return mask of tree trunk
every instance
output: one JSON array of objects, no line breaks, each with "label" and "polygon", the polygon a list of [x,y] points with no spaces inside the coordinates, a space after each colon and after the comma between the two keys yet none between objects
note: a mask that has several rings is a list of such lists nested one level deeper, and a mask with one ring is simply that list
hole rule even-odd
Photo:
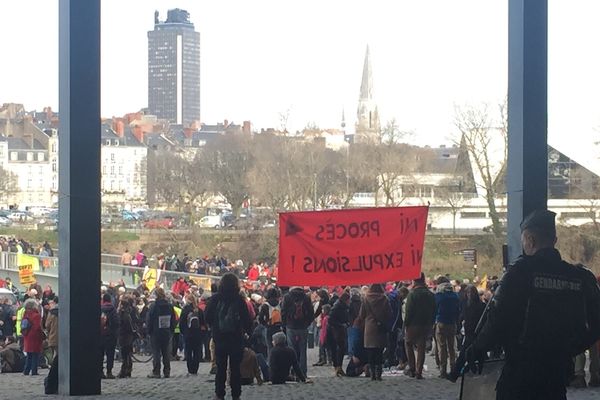
[{"label": "tree trunk", "polygon": [[502,228],[500,224],[498,213],[496,209],[494,198],[495,197],[493,193],[491,194],[487,194],[486,198],[488,205],[491,221],[492,219],[492,231],[495,237],[500,238],[503,236]]},{"label": "tree trunk", "polygon": [[453,235],[456,236],[456,219],[457,211],[455,210],[454,209],[452,213],[453,217]]}]

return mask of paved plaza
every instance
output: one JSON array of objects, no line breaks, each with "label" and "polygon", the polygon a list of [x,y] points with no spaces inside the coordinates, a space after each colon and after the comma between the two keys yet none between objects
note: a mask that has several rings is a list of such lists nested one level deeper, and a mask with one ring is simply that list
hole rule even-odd
[{"label": "paved plaza", "polygon": [[[315,350],[309,350],[309,376],[313,377],[314,384],[298,384],[294,383],[274,386],[267,384],[260,386],[243,387],[242,400],[266,400],[270,399],[291,400],[322,400],[355,399],[397,400],[401,399],[436,400],[454,400],[458,398],[459,384],[452,384],[437,377],[437,372],[431,358],[427,358],[428,371],[424,374],[425,380],[415,380],[400,374],[384,376],[382,382],[373,382],[367,378],[334,378],[332,367],[310,367],[315,361],[317,354]],[[82,397],[86,399],[141,399],[171,399],[176,400],[199,399],[212,399],[214,392],[214,376],[208,374],[210,364],[202,363],[197,377],[186,377],[185,361],[172,362],[172,378],[156,380],[145,378],[151,369],[151,363],[134,363],[133,378],[127,379],[105,380],[102,384],[102,396]],[[34,377],[17,374],[0,374],[0,399],[58,399],[62,396],[43,396],[43,380],[48,371],[40,370],[40,376]],[[600,388],[580,390],[569,391],[569,399],[580,400],[600,399]],[[121,366],[117,362],[116,371]],[[232,399],[228,393],[227,399]]]}]

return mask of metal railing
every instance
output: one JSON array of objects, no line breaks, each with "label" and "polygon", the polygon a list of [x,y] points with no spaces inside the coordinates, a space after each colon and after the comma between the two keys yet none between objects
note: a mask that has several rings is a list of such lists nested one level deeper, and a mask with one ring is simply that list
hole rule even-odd
[{"label": "metal railing", "polygon": [[[135,288],[139,286],[144,274],[144,268],[119,264],[121,259],[119,255],[101,254],[101,279],[104,284],[115,283],[123,283],[129,288]],[[207,275],[184,272],[160,270],[159,281],[166,289],[170,289],[174,282],[181,277],[194,282],[205,289],[209,288],[211,283],[220,281],[220,276]],[[58,271],[59,261],[58,257],[46,257],[26,254],[26,256],[35,257],[38,261],[39,267],[34,273],[40,274],[47,278],[56,277],[55,287],[57,288],[59,269]],[[19,266],[18,253],[8,252],[0,252],[0,270],[18,272]]]}]

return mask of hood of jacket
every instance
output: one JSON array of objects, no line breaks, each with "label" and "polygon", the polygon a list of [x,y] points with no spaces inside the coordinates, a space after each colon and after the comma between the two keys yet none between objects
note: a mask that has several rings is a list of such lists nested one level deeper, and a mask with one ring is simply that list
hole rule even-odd
[{"label": "hood of jacket", "polygon": [[305,293],[303,289],[299,287],[295,287],[291,289],[289,293],[290,297],[294,300],[304,299],[305,295]]},{"label": "hood of jacket", "polygon": [[451,283],[447,282],[446,282],[437,286],[436,290],[436,294],[437,293],[451,292],[454,293],[454,289]]},{"label": "hood of jacket", "polygon": [[384,307],[387,299],[384,293],[369,292],[365,297],[365,302],[368,303],[369,311],[373,313],[378,320],[384,320],[386,317],[385,312],[386,308]]}]

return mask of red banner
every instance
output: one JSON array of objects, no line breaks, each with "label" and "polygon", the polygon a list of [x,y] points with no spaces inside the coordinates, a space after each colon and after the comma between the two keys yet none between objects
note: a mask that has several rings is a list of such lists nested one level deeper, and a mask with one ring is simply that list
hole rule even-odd
[{"label": "red banner", "polygon": [[425,232],[427,222],[428,206],[417,207],[377,208],[325,211],[281,213],[279,220],[279,264],[278,286],[304,286],[355,285],[414,279],[420,275]]}]

